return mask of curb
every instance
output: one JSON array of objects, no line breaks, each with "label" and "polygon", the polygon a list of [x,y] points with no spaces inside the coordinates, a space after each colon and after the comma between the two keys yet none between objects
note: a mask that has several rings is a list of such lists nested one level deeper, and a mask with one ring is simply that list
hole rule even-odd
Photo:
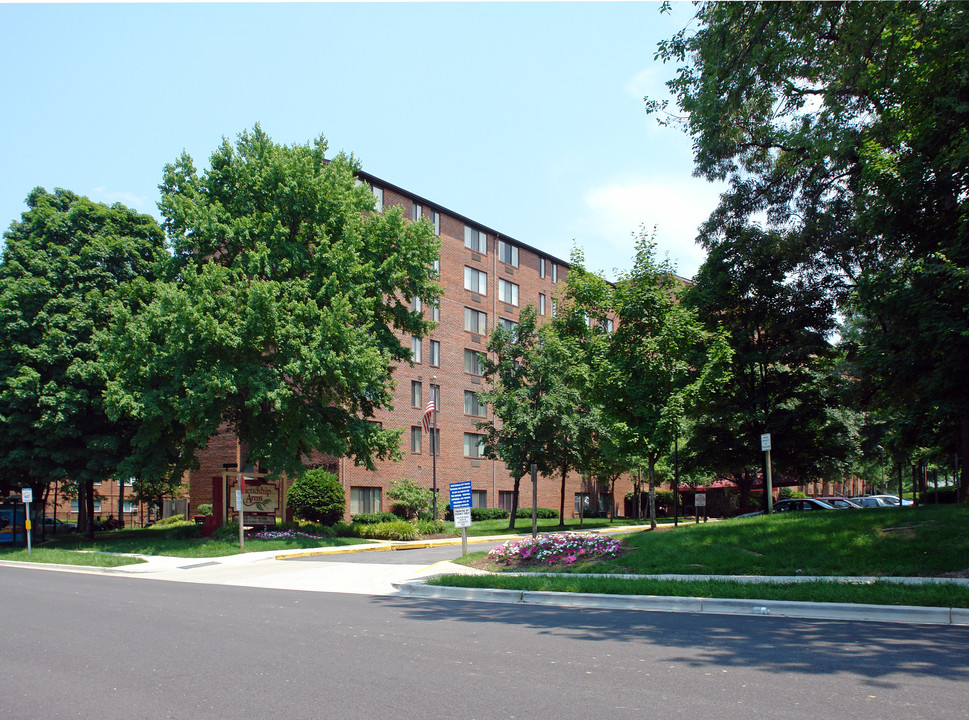
[{"label": "curb", "polygon": [[792,618],[837,620],[855,622],[880,622],[969,626],[969,609],[908,606],[892,606],[844,603],[821,603],[786,601],[721,599],[712,598],[558,593],[554,592],[444,587],[427,585],[425,579],[392,583],[402,595],[423,598],[597,609],[729,615],[770,616]]}]

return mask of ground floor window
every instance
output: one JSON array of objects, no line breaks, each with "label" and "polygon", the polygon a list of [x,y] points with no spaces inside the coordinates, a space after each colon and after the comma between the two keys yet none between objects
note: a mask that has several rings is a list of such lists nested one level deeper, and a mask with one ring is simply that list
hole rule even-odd
[{"label": "ground floor window", "polygon": [[514,500],[514,491],[498,491],[498,507],[506,510],[511,511]]},{"label": "ground floor window", "polygon": [[[79,506],[77,500],[72,500],[70,507],[70,512],[75,513],[79,513]],[[101,501],[96,499],[93,503],[94,508],[93,511],[96,515],[101,512]]]},{"label": "ground floor window", "polygon": [[367,513],[374,513],[381,512],[381,488],[377,487],[351,487],[350,500],[350,511],[351,515]]},{"label": "ground floor window", "polygon": [[590,493],[575,493],[574,504],[574,511],[577,515],[581,512],[582,508],[590,508]]},{"label": "ground floor window", "polygon": [[483,490],[472,490],[472,507],[477,508],[487,508],[487,492]]}]

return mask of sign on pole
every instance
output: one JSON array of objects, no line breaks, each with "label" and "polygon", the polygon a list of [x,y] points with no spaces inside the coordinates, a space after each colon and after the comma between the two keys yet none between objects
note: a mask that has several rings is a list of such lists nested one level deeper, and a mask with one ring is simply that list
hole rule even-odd
[{"label": "sign on pole", "polygon": [[766,433],[761,435],[761,451],[766,452],[771,450],[771,433]]},{"label": "sign on pole", "polygon": [[706,493],[696,493],[695,498],[695,506],[698,508],[702,507],[706,508]]},{"label": "sign on pole", "polygon": [[773,512],[772,478],[771,457],[771,433],[766,433],[761,435],[761,450],[766,453],[766,476],[765,480],[766,504],[766,508],[768,515]]},{"label": "sign on pole", "polygon": [[455,528],[460,527],[462,532],[462,557],[467,555],[467,529],[471,524],[472,489],[470,481],[449,484],[449,497],[454,519]]},{"label": "sign on pole", "polygon": [[22,488],[22,499],[25,505],[25,527],[28,555],[31,555],[31,530],[32,528],[30,512],[30,505],[33,501],[32,492],[32,488]]}]

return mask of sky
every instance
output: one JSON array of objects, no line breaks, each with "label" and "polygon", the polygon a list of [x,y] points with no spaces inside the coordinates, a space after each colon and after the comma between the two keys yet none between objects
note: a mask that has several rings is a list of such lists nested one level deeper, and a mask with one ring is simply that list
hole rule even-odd
[{"label": "sky", "polygon": [[643,96],[664,97],[675,68],[653,60],[657,42],[690,23],[692,3],[674,3],[672,14],[659,14],[659,2],[586,2],[350,3],[0,4],[0,139],[0,229],[6,230],[26,209],[24,200],[33,187],[65,188],[104,203],[120,202],[160,219],[157,205],[163,168],[186,150],[201,169],[219,144],[258,124],[279,144],[305,143],[325,135],[329,155],[352,152],[366,171],[508,236],[567,261],[574,247],[583,251],[586,267],[613,279],[631,268],[635,233],[655,226],[660,258],[668,256],[681,276],[692,277],[704,258],[694,240],[697,227],[715,207],[721,188],[693,176],[692,140],[679,130],[661,127],[645,114]]}]

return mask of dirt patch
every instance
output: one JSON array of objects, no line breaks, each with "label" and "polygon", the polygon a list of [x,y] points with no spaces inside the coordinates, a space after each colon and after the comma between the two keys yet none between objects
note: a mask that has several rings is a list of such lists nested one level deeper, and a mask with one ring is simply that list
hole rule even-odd
[{"label": "dirt patch", "polygon": [[969,569],[964,569],[966,570],[948,572],[937,575],[936,577],[945,578],[969,578]]}]

